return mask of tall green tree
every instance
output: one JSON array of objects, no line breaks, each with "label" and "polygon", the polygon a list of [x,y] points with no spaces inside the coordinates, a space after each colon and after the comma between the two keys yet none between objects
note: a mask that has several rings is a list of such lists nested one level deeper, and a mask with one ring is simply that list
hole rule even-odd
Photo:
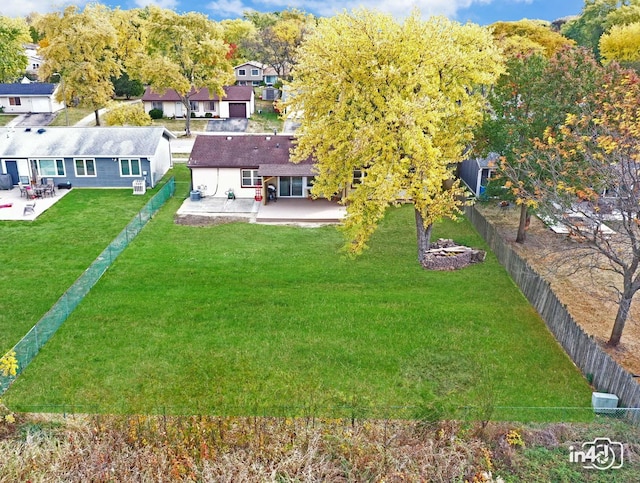
[{"label": "tall green tree", "polygon": [[[502,70],[501,58],[488,29],[472,24],[463,25],[441,18],[423,21],[415,10],[402,24],[384,14],[363,10],[319,20],[317,28],[303,42],[298,52],[298,61],[290,87],[293,94],[285,105],[289,110],[303,112],[301,126],[298,130],[294,159],[301,160],[311,156],[317,160],[317,174],[312,193],[317,196],[329,197],[338,192],[346,192],[347,217],[343,225],[349,252],[356,254],[361,252],[389,206],[409,199],[414,204],[419,258],[422,262],[429,247],[433,223],[443,217],[454,217],[459,213],[461,188],[457,181],[445,186],[453,177],[453,166],[462,159],[463,153],[472,136],[472,128],[481,121],[485,103],[481,87],[492,84]],[[364,174],[352,190],[355,169]]]},{"label": "tall green tree", "polygon": [[602,35],[615,25],[624,25],[640,21],[640,0],[586,0],[580,16],[566,23],[561,30],[565,36],[576,41],[578,45],[586,47],[592,50],[598,59],[600,58],[599,42]]},{"label": "tall green tree", "polygon": [[39,71],[40,78],[49,79],[55,74],[60,74],[62,88],[59,92],[59,100],[69,104],[76,102],[83,106],[93,109],[95,113],[96,125],[100,125],[99,111],[113,96],[114,90],[112,80],[120,75],[121,69],[115,54],[117,43],[116,31],[110,21],[110,11],[106,6],[98,4],[89,4],[81,11],[75,6],[66,7],[63,12],[57,12],[44,15],[35,19],[35,27],[42,35],[39,52],[44,59]]},{"label": "tall green tree", "polygon": [[224,95],[223,86],[233,84],[235,78],[229,58],[230,47],[224,40],[224,30],[221,25],[210,20],[206,16],[194,12],[182,14],[156,7],[149,7],[146,28],[146,46],[144,55],[139,55],[134,63],[137,76],[141,78],[155,90],[161,92],[172,89],[178,93],[186,111],[185,129],[186,135],[190,136],[190,121],[192,109],[190,99],[200,88],[208,88],[211,93],[217,93],[221,99]]},{"label": "tall green tree", "polygon": [[23,19],[0,16],[0,82],[11,82],[16,80],[24,73],[28,63],[23,44],[31,41],[30,40],[29,28]]},{"label": "tall green tree", "polygon": [[529,188],[546,176],[546,171],[536,168],[535,163],[522,163],[522,159],[535,152],[536,139],[542,138],[547,127],[558,127],[568,114],[577,112],[581,105],[589,105],[592,94],[601,86],[603,69],[590,51],[584,48],[567,47],[558,52],[548,60],[540,55],[510,58],[507,62],[507,72],[503,74],[489,94],[491,109],[487,114],[477,136],[476,150],[481,156],[494,151],[503,157],[499,173],[510,189],[521,209],[516,241],[523,244],[526,240],[526,229],[531,210],[537,206],[536,191]]}]

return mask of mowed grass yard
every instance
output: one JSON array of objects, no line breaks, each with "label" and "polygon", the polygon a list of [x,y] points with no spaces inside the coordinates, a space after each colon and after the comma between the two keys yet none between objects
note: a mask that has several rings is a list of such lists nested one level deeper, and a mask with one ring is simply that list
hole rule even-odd
[{"label": "mowed grass yard", "polygon": [[[345,416],[345,411],[362,416],[388,416],[485,417],[489,407],[589,407],[591,390],[491,253],[483,263],[455,272],[430,272],[417,264],[412,206],[391,209],[362,257],[350,259],[339,251],[344,239],[335,227],[307,228],[236,223],[204,227],[176,225],[172,216],[188,193],[186,167],[177,166],[174,173],[179,181],[177,193],[116,261],[63,326],[2,398],[17,411],[57,411],[142,412]],[[73,279],[72,273],[59,276],[57,267],[83,269],[122,227],[120,219],[104,219],[138,198],[105,191],[76,191],[91,209],[79,217],[81,199],[65,197],[48,216],[9,240],[8,253],[15,252],[11,274],[2,273],[4,284],[16,285],[24,273],[35,283],[20,283],[12,317],[21,321],[34,302],[41,313]],[[484,247],[484,243],[467,221],[438,223],[433,237],[447,237],[469,246]],[[43,224],[51,228],[73,225],[82,243],[49,238]],[[564,411],[536,413],[513,411],[506,418],[572,419],[576,414]],[[11,320],[2,313],[4,344],[16,341],[18,330],[7,339],[5,332]],[[467,413],[458,409],[467,406],[481,409]]]}]

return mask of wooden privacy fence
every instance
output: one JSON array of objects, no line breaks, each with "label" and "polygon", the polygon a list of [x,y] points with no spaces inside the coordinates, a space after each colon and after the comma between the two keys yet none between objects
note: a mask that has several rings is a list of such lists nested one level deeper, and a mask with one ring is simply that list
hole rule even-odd
[{"label": "wooden privacy fence", "polygon": [[[531,268],[502,238],[494,227],[473,206],[466,208],[465,214],[496,255],[498,261],[502,264],[528,300],[541,316],[549,329],[576,365],[591,382],[598,392],[612,393],[619,397],[619,406],[627,408],[640,408],[640,387],[631,374],[615,362],[572,318],[565,305],[561,303],[547,281]],[[640,422],[640,410],[625,411],[625,416],[635,422]]]}]

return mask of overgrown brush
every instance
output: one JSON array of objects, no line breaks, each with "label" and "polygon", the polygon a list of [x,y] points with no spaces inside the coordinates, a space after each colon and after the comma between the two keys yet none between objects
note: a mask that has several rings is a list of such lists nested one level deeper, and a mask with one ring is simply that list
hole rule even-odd
[{"label": "overgrown brush", "polygon": [[[531,481],[531,474],[546,480],[554,474],[547,461],[536,462],[541,450],[555,455],[553,464],[560,464],[569,441],[591,437],[592,426],[549,425],[537,427],[512,426],[506,423],[473,424],[448,421],[425,424],[421,421],[189,416],[185,417],[141,416],[74,416],[17,414],[13,423],[3,422],[0,434],[0,482],[29,481],[33,482],[136,481],[172,482],[177,481],[255,482],[276,481],[455,481],[462,482],[503,481]],[[625,425],[624,433],[634,437],[627,446],[627,473],[617,473],[617,481],[634,481],[637,477],[639,431],[629,433]],[[580,477],[577,481],[596,481],[565,459],[564,473]],[[533,451],[529,462],[526,451]]]}]

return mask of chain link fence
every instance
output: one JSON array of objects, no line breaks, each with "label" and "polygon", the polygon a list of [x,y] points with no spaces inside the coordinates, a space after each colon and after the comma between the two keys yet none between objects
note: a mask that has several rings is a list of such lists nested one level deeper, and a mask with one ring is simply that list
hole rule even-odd
[{"label": "chain link fence", "polygon": [[158,191],[114,240],[107,247],[51,308],[5,356],[10,358],[14,352],[17,365],[16,375],[5,375],[0,372],[0,395],[4,393],[13,381],[35,357],[46,342],[50,339],[111,265],[117,257],[131,242],[153,216],[175,192],[175,178],[171,177],[163,187]]}]

